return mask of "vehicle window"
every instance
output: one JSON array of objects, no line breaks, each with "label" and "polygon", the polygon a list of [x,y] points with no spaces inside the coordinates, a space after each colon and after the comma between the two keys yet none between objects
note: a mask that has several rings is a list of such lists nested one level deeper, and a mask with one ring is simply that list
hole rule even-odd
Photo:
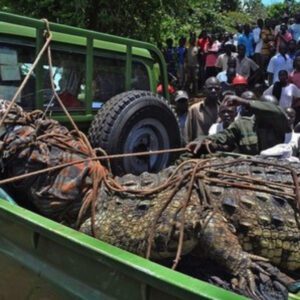
[{"label": "vehicle window", "polygon": [[[85,55],[68,51],[52,50],[53,78],[56,92],[57,92],[65,106],[69,109],[74,110],[85,108],[85,69]],[[53,96],[51,86],[49,64],[43,64],[43,90],[44,106],[47,106]],[[50,103],[52,107],[60,109],[59,105],[55,100]]]},{"label": "vehicle window", "polygon": [[107,58],[95,56],[94,59],[94,75],[92,84],[93,96],[93,108],[96,109],[100,108],[103,104],[112,97],[120,93],[125,91],[125,60],[111,58]]},{"label": "vehicle window", "polygon": [[145,65],[139,62],[135,62],[133,63],[132,74],[133,74],[132,79],[132,89],[137,90],[150,90],[149,76],[148,75]]},{"label": "vehicle window", "polygon": [[[13,45],[5,43],[0,43],[0,97],[7,100],[11,100],[21,83],[25,76],[27,75],[30,68],[31,67],[35,57],[35,49],[34,47],[19,45]],[[35,95],[35,74],[33,73],[30,77],[28,82],[24,88],[20,96],[17,100],[17,103],[26,109],[30,109],[34,107]]]}]

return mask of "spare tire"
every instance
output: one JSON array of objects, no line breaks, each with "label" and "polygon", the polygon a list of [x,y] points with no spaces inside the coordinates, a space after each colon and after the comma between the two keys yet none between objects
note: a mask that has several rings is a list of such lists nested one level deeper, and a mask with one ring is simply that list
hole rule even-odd
[{"label": "spare tire", "polygon": [[[147,91],[134,90],[122,93],[110,99],[99,111],[92,122],[89,131],[89,139],[93,147],[102,147],[108,154],[131,153],[145,151],[152,151],[180,147],[181,143],[181,137],[178,122],[175,114],[167,101],[151,92]],[[165,154],[137,157],[130,157],[111,160],[112,171],[116,175],[122,175],[127,173],[131,173],[137,175],[143,172],[157,172],[169,165],[175,157],[174,154],[164,153]]]}]

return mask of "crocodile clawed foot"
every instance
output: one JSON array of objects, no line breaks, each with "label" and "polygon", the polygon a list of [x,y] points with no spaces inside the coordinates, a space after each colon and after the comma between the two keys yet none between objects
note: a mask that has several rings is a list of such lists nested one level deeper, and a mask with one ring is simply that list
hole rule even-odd
[{"label": "crocodile clawed foot", "polygon": [[[231,284],[234,291],[241,293],[253,299],[287,299],[288,292],[286,286],[287,283],[292,279],[286,275],[280,272],[279,270],[264,259],[262,260],[252,256],[249,264],[248,262],[248,267],[244,272],[231,280]],[[252,260],[256,258],[256,263]]]},{"label": "crocodile clawed foot", "polygon": [[285,299],[287,291],[284,285],[279,280],[278,276],[274,276],[276,268],[271,265],[268,260],[254,255],[249,254],[247,263],[244,266],[244,271],[240,272],[236,277],[232,279],[231,284],[234,291],[244,294],[252,299]]},{"label": "crocodile clawed foot", "polygon": [[242,275],[238,275],[238,277],[231,280],[232,287],[234,290],[238,290],[243,292],[243,293],[248,295],[255,299],[260,299],[258,295],[258,288],[255,281],[255,277],[253,273],[249,268],[242,277]]}]

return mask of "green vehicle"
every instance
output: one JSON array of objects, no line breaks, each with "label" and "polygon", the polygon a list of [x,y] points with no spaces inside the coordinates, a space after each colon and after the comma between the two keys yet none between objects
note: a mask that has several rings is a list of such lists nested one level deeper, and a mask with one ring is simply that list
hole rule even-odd
[{"label": "green vehicle", "polygon": [[[58,24],[50,23],[50,29],[53,34],[51,43],[53,66],[53,78],[57,92],[76,123],[82,131],[88,132],[92,146],[100,147],[110,154],[127,153],[174,148],[179,147],[181,142],[180,131],[176,117],[168,102],[169,97],[167,89],[168,78],[164,59],[161,52],[151,44]],[[32,65],[33,61],[45,42],[44,33],[46,22],[42,21],[0,12],[0,97],[10,100]],[[52,117],[68,125],[67,119],[57,102],[52,100],[53,94],[50,83],[49,65],[46,53],[39,63],[17,102],[26,110],[41,109],[49,108]],[[112,167],[115,174],[133,173],[138,175],[144,171],[156,172],[168,165],[174,157],[167,153],[138,158],[134,157],[112,161]],[[163,98],[155,94],[160,77],[163,88]]]},{"label": "green vehicle", "polygon": [[[242,297],[163,267],[59,224],[18,205],[0,188],[0,299],[167,299],[242,299]],[[88,130],[90,139],[94,146],[101,146],[110,153],[118,153],[160,149],[180,146],[180,135],[176,118],[167,101],[155,95],[159,72],[164,86],[164,98],[168,100],[166,67],[162,55],[154,46],[145,43],[51,23],[50,28],[53,33],[53,39],[51,43],[56,90],[81,130]],[[0,12],[0,98],[11,99],[44,43],[44,22]],[[56,103],[51,101],[53,94],[50,86],[48,61],[45,56],[38,65],[18,100],[19,104],[26,110],[50,108],[52,117],[69,125],[65,116]],[[113,166],[115,171],[122,173],[129,171],[139,173],[145,170],[155,171],[164,167],[171,159],[170,155],[152,157],[148,160],[129,160],[119,161]]]},{"label": "green vehicle", "polygon": [[[18,205],[4,190],[0,189],[0,299],[133,299],[244,299],[239,296],[164,267],[112,246],[50,220]],[[174,147],[179,145],[180,137],[176,118],[167,101],[154,94],[157,83],[157,66],[163,80],[164,96],[168,100],[166,67],[161,53],[152,45],[135,41],[56,24],[49,24],[53,34],[52,51],[56,89],[76,122],[83,129],[88,130],[93,143],[99,142],[104,143],[104,138],[123,141],[130,135],[132,143],[114,148],[108,143],[104,145],[110,153]],[[0,97],[11,99],[26,74],[44,42],[43,32],[46,25],[41,21],[4,13],[0,13]],[[51,102],[52,94],[49,84],[49,66],[45,57],[39,64],[25,89],[17,101],[26,110],[50,108],[53,117],[67,125],[67,120],[55,102]],[[118,162],[121,166],[120,173],[130,170],[139,173],[145,169],[157,170],[165,166],[171,158],[167,156],[152,158],[148,161],[130,161]],[[162,144],[161,139],[167,140],[167,144]]]},{"label": "green vehicle", "polygon": [[[68,299],[85,299],[156,300],[181,299],[185,300],[208,299],[237,300],[246,298],[172,270],[110,245],[48,219],[18,205],[5,191],[0,188],[0,299],[49,299],[53,300]],[[81,106],[67,105],[76,122],[86,129],[91,126],[90,135],[96,134],[97,124],[106,128],[99,128],[99,134],[110,128],[109,134],[114,135],[121,128],[128,127],[129,134],[135,133],[139,137],[139,130],[148,138],[154,135],[158,138],[161,133],[161,126],[165,126],[161,114],[170,122],[171,116],[177,126],[177,121],[166,101],[151,93],[156,88],[155,71],[156,57],[164,85],[164,96],[168,98],[166,87],[166,69],[160,52],[151,45],[55,24],[50,25],[54,33],[53,48],[53,59],[55,66],[54,78],[60,95],[70,89],[77,80],[78,70],[83,70],[84,79],[78,87],[77,98]],[[44,22],[3,13],[0,13],[0,94],[6,98],[11,97],[32,63],[43,42]],[[63,122],[68,121],[56,105],[51,102],[52,92],[45,82],[49,68],[45,60],[39,64],[30,83],[18,101],[26,109],[49,107],[50,102],[53,117]],[[93,69],[100,67],[106,68],[108,74],[125,78],[123,90],[119,90],[102,98],[95,98],[93,88]],[[142,65],[147,71],[148,81],[144,81],[150,86],[135,90],[131,89],[133,85],[132,74],[135,64]],[[156,158],[157,168],[163,167],[169,159]],[[111,62],[117,59],[125,65],[122,70],[118,64],[107,66],[106,61]],[[122,162],[122,172],[137,165],[135,162],[126,164]],[[83,65],[72,73],[71,66],[73,62]],[[102,54],[104,58],[101,65],[94,65],[97,58],[102,59]],[[70,96],[64,99],[70,105],[74,99]],[[125,110],[132,117],[126,120]],[[176,146],[171,137],[169,146]],[[172,133],[176,133],[177,127],[172,127]],[[60,86],[68,87],[60,91]],[[120,120],[117,113],[123,116]],[[138,173],[142,169],[134,169]],[[70,76],[65,78],[65,72]],[[69,78],[71,82],[64,83]]]}]

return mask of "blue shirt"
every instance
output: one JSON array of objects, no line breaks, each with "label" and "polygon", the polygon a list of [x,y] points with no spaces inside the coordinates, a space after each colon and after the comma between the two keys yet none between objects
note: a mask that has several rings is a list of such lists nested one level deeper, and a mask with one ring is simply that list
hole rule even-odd
[{"label": "blue shirt", "polygon": [[182,65],[184,64],[186,52],[186,48],[184,47],[178,47],[177,49],[178,63]]},{"label": "blue shirt", "polygon": [[253,56],[254,52],[254,38],[252,33],[251,33],[247,36],[244,34],[241,35],[238,40],[238,45],[244,44],[243,45],[245,46],[246,50],[246,56],[249,57]]}]

